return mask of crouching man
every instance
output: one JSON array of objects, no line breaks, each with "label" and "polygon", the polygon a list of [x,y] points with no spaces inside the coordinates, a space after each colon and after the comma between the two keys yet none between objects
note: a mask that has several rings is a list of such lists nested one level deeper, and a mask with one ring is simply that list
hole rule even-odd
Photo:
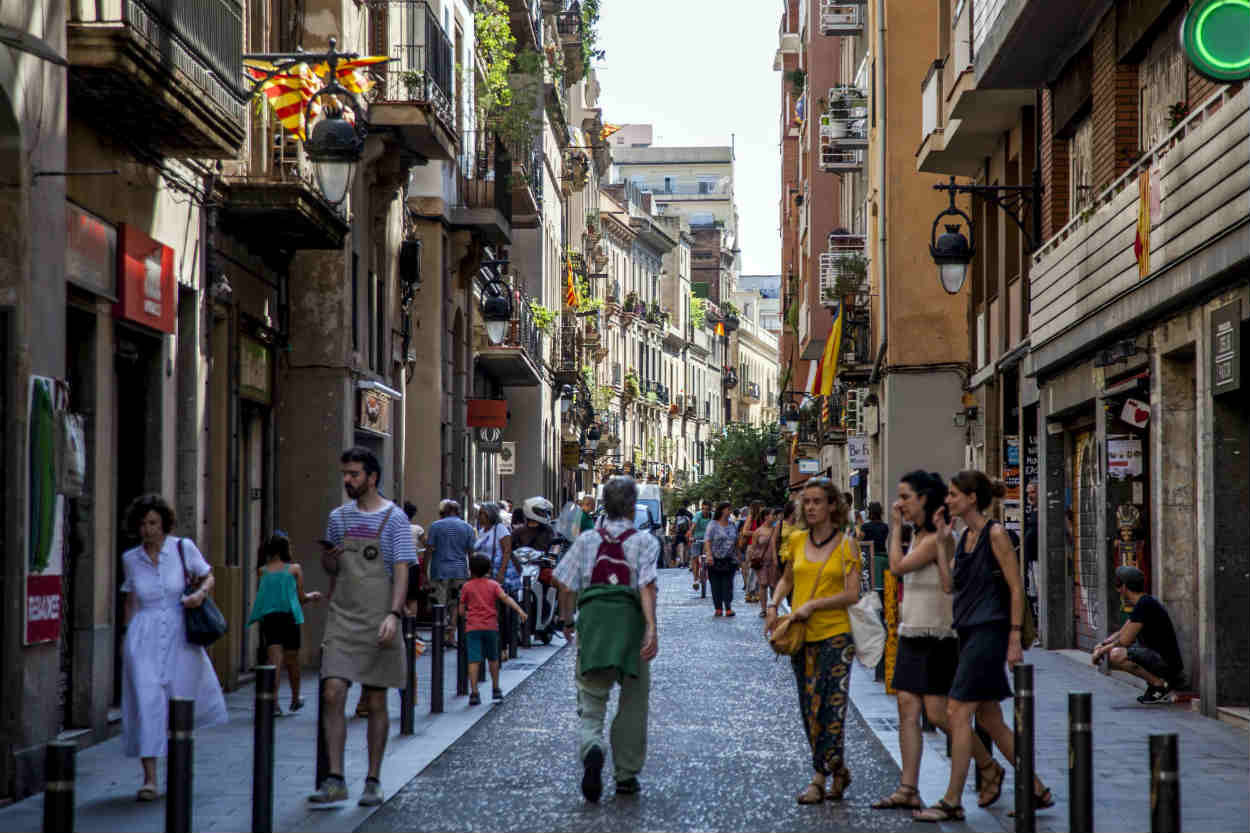
[{"label": "crouching man", "polygon": [[576,676],[580,722],[579,754],[583,767],[582,793],[588,801],[597,802],[602,794],[602,770],[605,759],[603,741],[605,714],[613,684],[620,684],[619,708],[610,732],[617,794],[635,795],[640,789],[637,777],[645,762],[650,677],[648,664],[658,653],[656,614],[658,545],[654,536],[637,531],[633,524],[638,489],[632,477],[615,477],[604,486],[602,499],[606,518],[598,528],[581,533],[556,567],[555,577],[561,588],[561,615],[566,639],[573,639],[573,606],[577,607],[576,635],[578,650]]},{"label": "crouching man", "polygon": [[1159,703],[1169,701],[1174,688],[1184,685],[1183,665],[1173,624],[1165,607],[1154,597],[1145,593],[1145,577],[1140,569],[1122,565],[1115,570],[1115,588],[1123,600],[1133,605],[1128,622],[1096,647],[1091,656],[1095,665],[1106,656],[1111,668],[1135,675],[1149,683],[1146,693],[1138,697],[1140,703]]}]

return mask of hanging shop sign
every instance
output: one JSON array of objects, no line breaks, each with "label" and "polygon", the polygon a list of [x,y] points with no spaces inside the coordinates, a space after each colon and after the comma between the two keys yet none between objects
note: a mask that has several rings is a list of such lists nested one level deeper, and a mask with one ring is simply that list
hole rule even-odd
[{"label": "hanging shop sign", "polygon": [[507,427],[508,411],[508,404],[506,400],[500,399],[468,399],[467,404],[468,411],[467,418],[467,426],[476,428],[483,427],[498,428],[502,429]]},{"label": "hanging shop sign", "polygon": [[1211,365],[1212,395],[1216,396],[1240,389],[1241,363],[1241,351],[1240,336],[1241,324],[1240,299],[1213,311],[1211,315]]},{"label": "hanging shop sign", "polygon": [[240,369],[239,392],[242,397],[264,404],[269,404],[271,400],[270,352],[268,347],[260,342],[246,335],[241,335],[239,342],[239,365]]},{"label": "hanging shop sign", "polygon": [[117,303],[114,308],[117,317],[169,334],[174,333],[177,301],[173,260],[175,250],[156,241],[137,228],[124,224],[119,227],[120,243],[118,261]]},{"label": "hanging shop sign", "polygon": [[798,473],[806,475],[811,475],[821,471],[819,459],[814,458],[801,458],[797,461],[798,467]]},{"label": "hanging shop sign", "polygon": [[28,546],[25,569],[24,644],[58,641],[60,635],[63,564],[63,538],[64,496],[58,492],[58,414],[63,413],[68,403],[68,390],[50,377],[31,376],[28,388],[27,424]]},{"label": "hanging shop sign", "polygon": [[870,465],[870,454],[869,441],[866,435],[861,434],[847,437],[847,448],[849,467],[852,470],[868,469]]},{"label": "hanging shop sign", "polygon": [[1233,82],[1250,78],[1250,5],[1244,0],[1197,0],[1190,7],[1183,21],[1180,34],[1181,43],[1192,66],[1203,76],[1221,82]]},{"label": "hanging shop sign", "polygon": [[502,429],[498,428],[482,427],[476,428],[477,447],[479,452],[494,454],[500,452],[502,448]]},{"label": "hanging shop sign", "polygon": [[358,427],[380,434],[390,434],[391,409],[391,401],[389,396],[381,391],[373,389],[362,389],[358,391],[359,405]]},{"label": "hanging shop sign", "polygon": [[115,227],[67,201],[66,206],[67,233],[65,270],[67,281],[100,296],[116,301],[118,260],[117,253],[118,234]]},{"label": "hanging shop sign", "polygon": [[1126,399],[1120,415],[1121,420],[1135,427],[1141,428],[1145,427],[1149,419],[1150,413],[1150,407],[1146,402],[1131,398]]},{"label": "hanging shop sign", "polygon": [[561,446],[562,454],[561,453],[562,464],[563,468],[576,469],[580,462],[580,444],[576,441],[563,441]]},{"label": "hanging shop sign", "polygon": [[501,476],[510,476],[515,474],[515,465],[516,443],[513,441],[506,441],[501,443],[501,448],[497,462],[497,473]]}]

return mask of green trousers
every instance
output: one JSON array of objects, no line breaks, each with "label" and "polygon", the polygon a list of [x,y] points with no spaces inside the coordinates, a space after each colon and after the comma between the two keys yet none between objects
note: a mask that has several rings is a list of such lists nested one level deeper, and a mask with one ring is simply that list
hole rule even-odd
[{"label": "green trousers", "polygon": [[648,662],[641,662],[639,677],[621,677],[618,671],[611,670],[593,671],[584,675],[575,673],[578,692],[578,712],[580,719],[579,746],[579,761],[583,759],[592,747],[602,747],[607,706],[613,684],[620,684],[619,709],[612,723],[610,740],[616,781],[620,781],[637,776],[645,763],[650,679]]}]

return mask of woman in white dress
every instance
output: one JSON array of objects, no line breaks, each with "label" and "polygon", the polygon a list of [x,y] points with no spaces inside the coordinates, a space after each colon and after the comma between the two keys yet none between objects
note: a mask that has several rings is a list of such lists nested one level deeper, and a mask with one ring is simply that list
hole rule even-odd
[{"label": "woman in white dress", "polygon": [[[124,753],[141,759],[144,781],[137,798],[142,802],[156,799],[156,759],[167,754],[168,701],[172,697],[195,699],[195,726],[200,729],[227,721],[224,697],[214,669],[204,648],[186,641],[184,608],[199,607],[215,584],[209,565],[191,539],[170,537],[175,515],[165,500],[155,493],[138,497],[127,510],[127,526],[143,540],[141,545],[123,553],[126,634],[123,653],[122,715]],[[188,580],[203,579],[195,592],[183,595]]]}]

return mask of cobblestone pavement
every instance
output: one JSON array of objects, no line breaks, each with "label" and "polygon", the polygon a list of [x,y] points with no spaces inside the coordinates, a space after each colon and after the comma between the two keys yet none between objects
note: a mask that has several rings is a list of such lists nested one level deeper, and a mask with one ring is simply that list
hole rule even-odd
[{"label": "cobblestone pavement", "polygon": [[[844,802],[800,807],[793,798],[810,777],[809,755],[797,710],[797,697],[788,660],[777,660],[763,639],[758,610],[743,604],[734,619],[713,619],[711,603],[692,594],[686,571],[662,570],[659,610],[660,654],[653,664],[648,758],[639,796],[617,797],[612,790],[610,758],[605,768],[605,795],[600,805],[586,804],[580,793],[581,768],[576,759],[577,722],[573,680],[574,650],[563,650],[407,785],[359,829],[372,830],[890,830],[913,824],[902,812],[872,811],[868,804],[888,792],[899,776],[897,766],[853,707],[847,727],[847,757],[854,780]],[[871,674],[857,663],[852,674]]]}]

